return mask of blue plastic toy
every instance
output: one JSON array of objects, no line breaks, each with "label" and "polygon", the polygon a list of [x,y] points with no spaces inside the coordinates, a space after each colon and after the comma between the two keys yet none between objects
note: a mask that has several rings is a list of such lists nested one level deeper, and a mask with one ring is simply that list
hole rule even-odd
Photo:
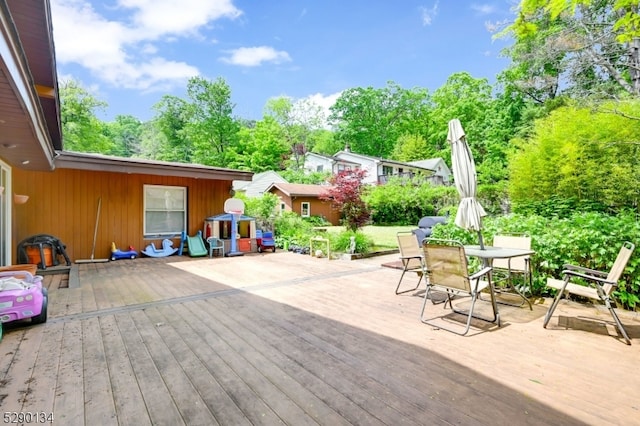
[{"label": "blue plastic toy", "polygon": [[145,248],[145,250],[142,250],[142,253],[150,257],[165,257],[173,254],[177,252],[179,248],[173,248],[173,242],[167,238],[162,241],[162,249],[156,248],[154,243],[152,243]]},{"label": "blue plastic toy", "polygon": [[134,259],[138,256],[138,252],[131,246],[129,246],[129,250],[123,251],[117,248],[114,242],[112,242],[110,260],[114,261],[121,259]]}]

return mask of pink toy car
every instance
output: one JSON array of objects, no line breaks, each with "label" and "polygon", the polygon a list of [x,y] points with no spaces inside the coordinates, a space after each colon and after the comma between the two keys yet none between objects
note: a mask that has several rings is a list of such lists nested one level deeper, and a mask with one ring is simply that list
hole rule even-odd
[{"label": "pink toy car", "polygon": [[47,289],[42,287],[42,277],[38,275],[34,276],[30,273],[26,271],[8,271],[4,272],[0,272],[0,323],[3,323],[30,318],[33,325],[46,322],[47,318],[48,293]]}]

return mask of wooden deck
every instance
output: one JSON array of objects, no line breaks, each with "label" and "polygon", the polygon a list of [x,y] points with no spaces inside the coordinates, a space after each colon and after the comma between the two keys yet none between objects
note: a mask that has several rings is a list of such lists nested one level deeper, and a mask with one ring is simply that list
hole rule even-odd
[{"label": "wooden deck", "polygon": [[[394,255],[353,261],[328,260],[283,252],[228,258],[148,258],[73,266],[78,282],[61,274],[44,277],[50,289],[49,321],[41,326],[7,325],[0,347],[0,406],[3,412],[53,413],[55,425],[132,425],[351,424],[574,425],[640,425],[638,361],[640,357],[640,320],[632,313],[621,313],[634,344],[628,347],[617,337],[607,312],[598,307],[562,302],[547,331],[542,328],[542,318],[550,300],[537,300],[534,309],[501,306],[502,328],[479,324],[465,338],[422,324],[417,317],[423,298],[413,294],[393,295],[400,271],[380,265],[398,258]],[[609,325],[596,325],[585,317],[607,320]],[[440,313],[442,305],[430,306],[431,312]]]}]

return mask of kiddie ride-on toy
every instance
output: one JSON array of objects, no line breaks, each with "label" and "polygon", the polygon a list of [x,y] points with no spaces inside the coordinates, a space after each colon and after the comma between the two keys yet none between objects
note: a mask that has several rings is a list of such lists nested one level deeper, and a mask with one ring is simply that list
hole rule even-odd
[{"label": "kiddie ride-on toy", "polygon": [[138,256],[138,252],[131,246],[129,246],[128,250],[124,251],[117,248],[115,242],[112,242],[111,249],[111,253],[110,260],[114,261],[120,259],[134,259]]},{"label": "kiddie ride-on toy", "polygon": [[256,238],[257,248],[258,252],[262,252],[266,249],[271,249],[273,253],[276,251],[275,242],[273,236],[273,232],[264,232],[260,230],[256,230]]},{"label": "kiddie ride-on toy", "polygon": [[27,271],[17,271],[0,271],[0,323],[5,323],[30,318],[32,324],[39,324],[47,321],[48,290],[42,287],[42,276],[34,275]]}]

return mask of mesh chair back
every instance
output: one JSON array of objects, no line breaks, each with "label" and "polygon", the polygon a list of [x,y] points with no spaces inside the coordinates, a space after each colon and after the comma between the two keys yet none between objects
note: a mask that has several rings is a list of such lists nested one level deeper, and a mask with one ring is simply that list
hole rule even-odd
[{"label": "mesh chair back", "polygon": [[[613,282],[618,282],[635,248],[634,244],[629,242],[625,242],[621,248],[613,265],[607,277],[607,280]],[[610,294],[611,290],[613,289],[613,285],[609,284],[603,284],[603,289],[607,295]]]},{"label": "mesh chair back", "polygon": [[[413,267],[420,267],[421,264],[419,259],[422,255],[422,251],[419,246],[418,241],[415,235],[411,233],[397,233],[397,239],[398,243],[399,253],[401,257],[409,259],[409,264],[406,268],[410,269]],[[410,259],[415,258],[417,259]]]},{"label": "mesh chair back", "polygon": [[423,244],[424,254],[430,281],[432,285],[468,292],[471,292],[471,286],[468,277],[467,259],[462,245],[458,244],[447,245],[436,242],[425,241]]},{"label": "mesh chair back", "polygon": [[[493,241],[493,246],[498,247],[522,249],[531,249],[531,237],[524,235],[495,235]],[[522,272],[527,272],[527,261],[530,256],[521,256],[509,259],[494,259],[492,265],[494,268],[505,269],[510,269],[511,271]]]}]

